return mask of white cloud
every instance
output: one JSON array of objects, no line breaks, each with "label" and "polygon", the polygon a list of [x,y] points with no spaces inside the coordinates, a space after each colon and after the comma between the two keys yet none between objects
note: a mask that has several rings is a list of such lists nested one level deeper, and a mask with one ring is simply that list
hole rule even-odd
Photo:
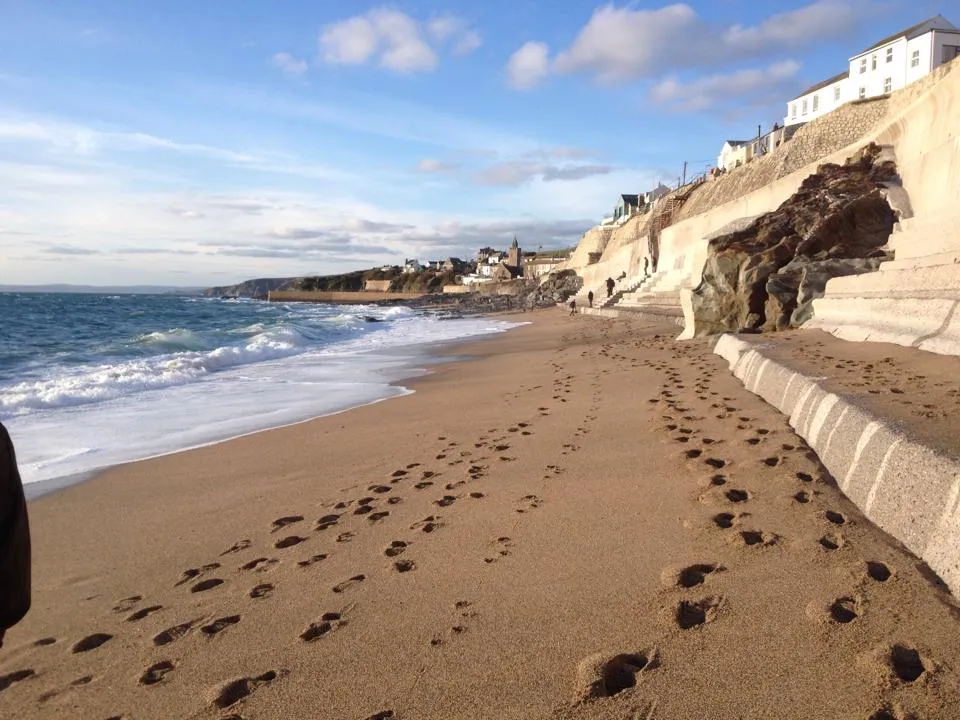
[{"label": "white cloud", "polygon": [[453,44],[452,52],[458,56],[463,56],[471,53],[478,49],[482,44],[482,38],[478,31],[472,30],[468,30],[462,34],[460,38]]},{"label": "white cloud", "polygon": [[514,187],[522,185],[533,179],[538,177],[545,181],[579,180],[587,177],[609,174],[614,169],[605,165],[570,165],[562,167],[523,160],[516,160],[497,163],[473,174],[473,181],[480,185]]},{"label": "white cloud", "polygon": [[424,173],[432,173],[447,174],[454,173],[460,168],[460,164],[456,163],[449,163],[434,159],[423,159],[418,164],[418,171]]},{"label": "white cloud", "polygon": [[301,76],[307,71],[308,65],[306,61],[297,59],[287,52],[278,52],[271,57],[271,64],[286,74],[293,76]]},{"label": "white cloud", "polygon": [[466,55],[480,47],[482,40],[478,32],[472,29],[461,19],[447,15],[435,17],[426,22],[421,22],[401,11],[381,6],[367,12],[326,26],[321,30],[319,41],[321,61],[331,64],[348,65],[363,65],[375,62],[380,66],[402,74],[409,74],[434,71],[439,62],[437,47],[450,43],[454,55]]},{"label": "white cloud", "polygon": [[772,15],[753,26],[736,24],[724,27],[705,21],[691,6],[681,3],[667,5],[657,9],[638,9],[631,5],[619,7],[612,3],[597,8],[569,47],[556,55],[551,64],[543,44],[527,42],[511,59],[511,64],[525,48],[533,71],[514,87],[526,89],[535,85],[550,73],[565,74],[584,73],[601,84],[656,78],[667,72],[697,68],[713,68],[718,65],[771,55],[786,50],[847,36],[869,17],[869,0],[842,2],[835,0],[818,0],[792,11]]},{"label": "white cloud", "polygon": [[650,89],[650,98],[657,103],[679,111],[696,111],[717,105],[748,102],[754,99],[764,101],[772,97],[782,97],[785,87],[794,84],[800,67],[799,63],[789,60],[776,63],[764,69],[748,69],[726,74],[707,75],[685,83],[672,78],[661,81]]},{"label": "white cloud", "polygon": [[550,68],[549,57],[549,48],[545,43],[532,41],[526,43],[511,56],[507,65],[507,82],[513,88],[519,90],[528,90],[538,85],[549,73]]}]

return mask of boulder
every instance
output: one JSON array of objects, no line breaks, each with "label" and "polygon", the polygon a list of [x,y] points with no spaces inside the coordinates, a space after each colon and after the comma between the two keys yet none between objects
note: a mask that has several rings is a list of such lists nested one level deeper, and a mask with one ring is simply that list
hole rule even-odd
[{"label": "boulder", "polygon": [[711,238],[701,283],[693,292],[691,298],[697,336],[746,329],[770,331],[797,327],[812,316],[812,300],[823,295],[825,284],[832,277],[875,271],[891,255],[885,248],[896,218],[886,199],[885,186],[897,178],[895,163],[882,159],[882,149],[872,142],[843,164],[822,164],[777,210],[754,219],[748,226]]}]

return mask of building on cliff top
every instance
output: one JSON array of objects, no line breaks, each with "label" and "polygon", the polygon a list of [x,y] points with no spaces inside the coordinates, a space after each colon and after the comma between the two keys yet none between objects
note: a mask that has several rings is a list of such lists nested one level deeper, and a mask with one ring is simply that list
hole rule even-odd
[{"label": "building on cliff top", "polygon": [[883,39],[848,59],[848,70],[806,89],[787,103],[787,114],[784,121],[787,126],[805,123],[823,115],[850,101],[861,100],[888,94],[906,86],[960,55],[960,30],[940,15],[938,15]]}]

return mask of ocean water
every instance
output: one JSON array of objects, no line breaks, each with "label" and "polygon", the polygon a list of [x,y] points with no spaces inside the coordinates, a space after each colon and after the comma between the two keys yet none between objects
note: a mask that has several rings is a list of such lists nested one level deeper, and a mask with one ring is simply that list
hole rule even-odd
[{"label": "ocean water", "polygon": [[506,331],[517,324],[477,317],[445,319],[441,314],[394,307],[291,304],[169,296],[0,293],[0,419],[11,431],[25,483],[77,476],[125,462],[190,448],[375,402],[410,392],[396,382],[423,373],[429,362],[425,352],[431,345]]}]

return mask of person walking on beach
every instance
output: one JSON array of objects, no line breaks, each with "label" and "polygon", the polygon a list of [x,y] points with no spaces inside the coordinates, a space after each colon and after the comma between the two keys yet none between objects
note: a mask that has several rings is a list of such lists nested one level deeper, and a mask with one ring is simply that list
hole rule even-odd
[{"label": "person walking on beach", "polygon": [[570,316],[574,316],[576,313],[576,301],[574,297],[570,302],[569,304],[570,310]]},{"label": "person walking on beach", "polygon": [[5,632],[19,622],[29,610],[31,601],[31,574],[30,570],[31,552],[28,519],[22,484],[17,466],[13,445],[6,428],[0,422],[0,590],[0,647],[2,647]]},{"label": "person walking on beach", "polygon": [[594,293],[591,289],[588,293],[587,297],[588,301],[588,305],[591,309],[594,297]]},{"label": "person walking on beach", "polygon": [[606,281],[607,295],[608,299],[612,296],[614,285],[615,287],[615,282],[612,277],[608,277]]}]

